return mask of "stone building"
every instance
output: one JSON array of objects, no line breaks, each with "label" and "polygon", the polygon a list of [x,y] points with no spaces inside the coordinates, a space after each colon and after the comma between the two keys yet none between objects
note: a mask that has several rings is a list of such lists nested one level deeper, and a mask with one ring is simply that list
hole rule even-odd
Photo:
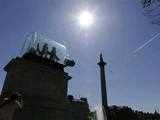
[{"label": "stone building", "polygon": [[82,98],[79,100],[75,100],[70,94],[69,97],[67,93],[68,85],[68,81],[72,78],[64,71],[64,67],[70,66],[74,66],[74,61],[69,59],[66,53],[66,48],[60,44],[52,40],[44,39],[36,33],[35,33],[30,36],[29,42],[30,43],[26,45],[28,38],[23,48],[22,56],[13,59],[6,65],[4,69],[7,73],[3,88],[1,94],[1,99],[5,99],[15,93],[20,93],[23,100],[23,106],[21,110],[16,109],[12,112],[13,120],[87,120],[89,112],[89,106],[86,98]]}]

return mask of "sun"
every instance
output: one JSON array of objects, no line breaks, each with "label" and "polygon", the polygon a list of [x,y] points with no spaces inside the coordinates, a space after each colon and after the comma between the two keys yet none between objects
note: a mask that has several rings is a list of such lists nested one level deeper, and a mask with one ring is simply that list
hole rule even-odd
[{"label": "sun", "polygon": [[81,27],[85,28],[89,28],[92,24],[93,26],[94,21],[94,17],[92,13],[86,10],[82,11],[81,11],[78,16],[78,23]]}]

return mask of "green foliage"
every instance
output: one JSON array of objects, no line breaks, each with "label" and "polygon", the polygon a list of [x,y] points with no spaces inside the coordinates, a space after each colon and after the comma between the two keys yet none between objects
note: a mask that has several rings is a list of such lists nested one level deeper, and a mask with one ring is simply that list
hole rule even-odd
[{"label": "green foliage", "polygon": [[115,106],[111,106],[113,107],[109,107],[109,117],[108,115],[109,120],[160,120],[160,115],[157,111],[154,113],[148,113],[140,111],[135,111],[130,108],[125,106],[121,107]]},{"label": "green foliage", "polygon": [[96,120],[96,112],[94,111],[95,112],[90,112],[88,118],[88,120]]}]

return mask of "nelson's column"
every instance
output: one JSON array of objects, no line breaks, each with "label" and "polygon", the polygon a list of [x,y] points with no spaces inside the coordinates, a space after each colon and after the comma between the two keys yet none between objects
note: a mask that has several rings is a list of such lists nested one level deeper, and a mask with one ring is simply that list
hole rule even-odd
[{"label": "nelson's column", "polygon": [[105,114],[107,118],[107,120],[108,120],[108,109],[107,94],[106,84],[105,71],[105,66],[106,64],[103,59],[102,54],[100,54],[100,62],[99,60],[98,64],[100,68],[100,73],[101,87],[101,93],[102,99],[101,97],[102,102],[102,106]]}]

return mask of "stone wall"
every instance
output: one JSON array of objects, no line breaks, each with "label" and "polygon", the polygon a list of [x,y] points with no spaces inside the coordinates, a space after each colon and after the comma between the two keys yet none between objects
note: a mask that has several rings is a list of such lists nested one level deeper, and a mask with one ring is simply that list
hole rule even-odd
[{"label": "stone wall", "polygon": [[89,112],[90,112],[88,103],[86,98],[76,99],[72,98],[74,99],[69,99],[69,108],[68,106],[71,115],[72,117],[72,119],[70,120],[90,120],[88,119],[89,117]]},{"label": "stone wall", "polygon": [[83,101],[69,101],[67,98],[67,89],[68,80],[72,78],[68,75],[68,74],[64,72],[63,65],[49,61],[48,59],[41,58],[36,56],[32,56],[28,55],[30,56],[24,56],[20,58],[16,58],[11,60],[5,68],[4,68],[7,73],[3,88],[2,90],[1,97],[6,98],[4,97],[9,96],[14,93],[17,92],[21,94],[23,99],[24,104],[22,109],[21,111],[17,110],[15,110],[13,120],[86,120],[88,111],[89,113],[88,103]]}]

